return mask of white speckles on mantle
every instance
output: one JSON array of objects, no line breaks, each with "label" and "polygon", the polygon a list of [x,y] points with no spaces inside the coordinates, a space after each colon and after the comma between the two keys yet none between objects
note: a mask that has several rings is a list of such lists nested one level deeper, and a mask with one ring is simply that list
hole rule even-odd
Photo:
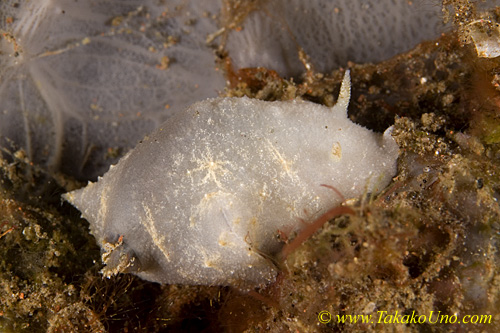
[{"label": "white speckles on mantle", "polygon": [[[395,173],[398,148],[388,130],[383,136],[349,121],[346,115],[350,88],[349,76],[346,72],[338,104],[332,108],[302,101],[266,102],[244,98],[216,98],[197,103],[167,121],[126,156],[97,182],[66,195],[66,199],[78,208],[90,223],[92,232],[100,244],[114,244],[120,239],[124,244],[107,257],[107,273],[116,273],[117,265],[148,280],[165,283],[222,285],[248,283],[265,283],[274,279],[276,268],[262,254],[275,254],[282,248],[276,237],[278,231],[297,231],[303,226],[302,220],[311,221],[327,210],[339,204],[340,199],[329,189],[320,185],[325,184],[335,187],[346,197],[356,197],[367,191],[377,192],[388,184]],[[124,265],[122,261],[134,258],[133,265]]]}]

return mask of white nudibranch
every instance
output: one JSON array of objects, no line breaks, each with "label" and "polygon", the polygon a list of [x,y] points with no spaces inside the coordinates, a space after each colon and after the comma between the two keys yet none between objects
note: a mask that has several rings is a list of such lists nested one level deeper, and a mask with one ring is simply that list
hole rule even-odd
[{"label": "white nudibranch", "polygon": [[346,197],[357,197],[367,191],[376,192],[384,188],[395,174],[398,148],[388,129],[382,136],[352,122],[346,117],[350,94],[350,77],[346,72],[337,104],[331,108],[304,101],[267,102],[246,98],[215,98],[196,103],[168,120],[125,156],[100,179],[84,188],[66,194],[64,198],[78,208],[90,223],[91,232],[102,247],[106,275],[129,272],[147,280],[163,283],[222,285],[260,284],[274,280],[277,269],[266,256],[278,253],[283,245],[277,239],[278,230],[288,233],[299,231],[304,225],[303,221],[312,221],[342,200],[322,184],[333,186]]}]

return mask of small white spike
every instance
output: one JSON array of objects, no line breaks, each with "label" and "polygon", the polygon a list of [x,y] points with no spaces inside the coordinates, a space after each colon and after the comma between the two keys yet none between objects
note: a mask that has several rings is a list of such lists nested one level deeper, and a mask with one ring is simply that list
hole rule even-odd
[{"label": "small white spike", "polygon": [[345,111],[347,115],[347,109],[349,104],[350,98],[351,89],[350,70],[348,69],[345,73],[343,79],[340,90],[337,103],[334,107],[337,107],[341,109],[346,110]]}]

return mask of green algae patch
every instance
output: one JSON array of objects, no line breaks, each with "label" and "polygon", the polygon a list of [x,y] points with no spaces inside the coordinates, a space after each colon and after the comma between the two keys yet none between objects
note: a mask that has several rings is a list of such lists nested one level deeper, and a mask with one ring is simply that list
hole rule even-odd
[{"label": "green algae patch", "polygon": [[[60,207],[47,205],[38,198],[25,196],[26,201],[19,200],[19,190],[15,196],[13,190],[17,188],[19,177],[10,178],[5,175],[19,175],[19,164],[2,161],[2,182],[0,186],[0,311],[0,327],[7,332],[45,332],[53,327],[48,321],[61,311],[79,300],[78,281],[92,265],[92,256],[98,255],[98,250],[89,240],[87,227],[81,223],[75,223],[78,219],[63,216],[60,211]],[[80,326],[93,328],[91,324]]]}]

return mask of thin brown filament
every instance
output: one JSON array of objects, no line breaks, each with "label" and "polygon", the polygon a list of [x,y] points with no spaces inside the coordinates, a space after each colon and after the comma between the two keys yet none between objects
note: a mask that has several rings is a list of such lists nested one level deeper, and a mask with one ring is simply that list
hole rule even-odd
[{"label": "thin brown filament", "polygon": [[285,260],[289,254],[295,250],[304,242],[311,236],[328,221],[335,217],[345,214],[355,215],[354,210],[349,207],[343,206],[339,206],[331,209],[326,212],[313,222],[306,227],[289,243],[284,246],[281,252],[281,256],[282,260]]}]

